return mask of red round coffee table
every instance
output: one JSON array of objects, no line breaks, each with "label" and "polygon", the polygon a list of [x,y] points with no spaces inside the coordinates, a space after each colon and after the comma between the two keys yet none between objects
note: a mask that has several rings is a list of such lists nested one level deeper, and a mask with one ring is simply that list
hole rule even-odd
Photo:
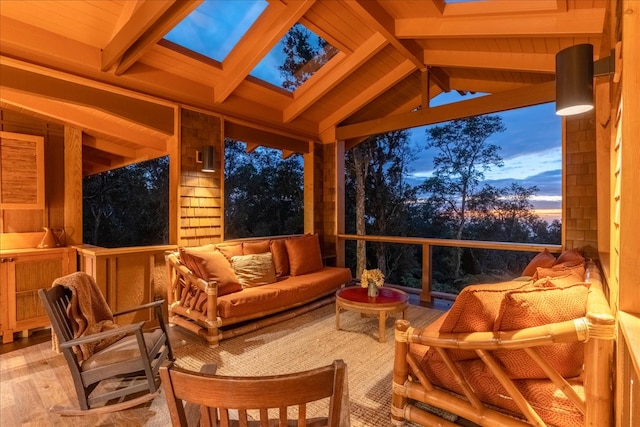
[{"label": "red round coffee table", "polygon": [[367,288],[359,287],[347,287],[339,289],[336,293],[336,329],[340,331],[340,314],[342,310],[358,312],[364,315],[378,315],[379,319],[379,342],[386,342],[385,323],[387,315],[401,312],[404,320],[405,311],[408,306],[408,295],[404,292],[393,288],[385,287],[380,287],[378,297],[368,297]]}]

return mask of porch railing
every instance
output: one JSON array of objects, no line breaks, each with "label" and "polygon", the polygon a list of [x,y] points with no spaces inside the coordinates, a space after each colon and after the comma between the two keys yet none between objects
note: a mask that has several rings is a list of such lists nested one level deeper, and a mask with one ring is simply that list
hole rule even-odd
[{"label": "porch railing", "polygon": [[417,292],[414,288],[401,287],[406,291],[419,293],[421,302],[431,302],[433,298],[446,299],[450,300],[455,299],[455,295],[432,290],[432,247],[452,247],[529,252],[539,252],[547,249],[552,253],[561,253],[562,245],[521,243],[463,240],[430,238],[362,235],[338,234],[338,242],[337,261],[338,265],[345,265],[345,241],[360,241],[377,242],[397,244],[418,245],[422,246],[422,264],[421,287]]}]

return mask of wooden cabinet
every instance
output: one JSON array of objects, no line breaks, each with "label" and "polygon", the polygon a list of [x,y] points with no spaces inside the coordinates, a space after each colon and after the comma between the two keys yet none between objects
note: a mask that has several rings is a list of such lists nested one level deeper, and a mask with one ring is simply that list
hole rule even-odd
[{"label": "wooden cabinet", "polygon": [[44,170],[44,138],[39,136],[20,134],[0,131],[0,209],[43,209],[45,205]]},{"label": "wooden cabinet", "polygon": [[53,281],[57,278],[70,273],[76,270],[75,250],[71,248],[33,249],[0,251],[0,329],[3,343],[13,342],[13,333],[20,332],[27,334],[28,330],[49,325],[49,321],[37,294],[38,289],[50,287]]}]

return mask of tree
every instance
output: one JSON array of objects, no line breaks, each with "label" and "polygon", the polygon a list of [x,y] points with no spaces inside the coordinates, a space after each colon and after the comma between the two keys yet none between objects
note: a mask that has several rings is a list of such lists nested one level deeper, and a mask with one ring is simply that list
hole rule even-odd
[{"label": "tree", "polygon": [[[429,196],[429,202],[436,204],[456,220],[455,238],[461,240],[468,218],[467,204],[470,198],[475,192],[480,181],[484,180],[484,173],[494,166],[500,167],[504,162],[499,154],[500,146],[486,142],[488,138],[495,133],[505,131],[501,117],[493,115],[471,117],[453,121],[441,126],[435,126],[427,129],[427,148],[437,148],[439,151],[434,158],[434,176],[424,181],[423,189]],[[459,276],[462,251],[458,249],[454,267],[455,276]]]},{"label": "tree", "polygon": [[303,168],[299,155],[282,160],[279,151],[262,147],[257,148],[253,153],[246,153],[244,144],[229,139],[225,141],[225,239],[262,236],[303,233],[304,229]]}]

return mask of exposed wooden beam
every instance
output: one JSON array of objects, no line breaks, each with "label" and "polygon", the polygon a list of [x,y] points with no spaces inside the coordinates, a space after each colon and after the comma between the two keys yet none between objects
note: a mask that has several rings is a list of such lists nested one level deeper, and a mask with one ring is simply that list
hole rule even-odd
[{"label": "exposed wooden beam", "polygon": [[598,36],[603,32],[606,9],[572,9],[563,13],[542,13],[534,15],[528,14],[494,15],[484,17],[480,20],[475,17],[412,18],[395,20],[395,36],[401,39],[405,38],[414,39],[444,38],[513,37],[581,37]]},{"label": "exposed wooden beam", "polygon": [[[356,96],[349,99],[339,108],[319,123],[319,133],[323,133],[326,129],[336,125],[354,112],[358,110],[414,71],[415,71],[415,66],[412,61],[406,59],[383,77]],[[342,140],[347,138],[338,138]]]},{"label": "exposed wooden beam", "polygon": [[94,148],[97,150],[107,152],[121,157],[128,158],[136,158],[136,150],[117,143],[112,142],[97,138],[90,135],[83,135],[83,147],[89,147]]},{"label": "exposed wooden beam", "polygon": [[[283,110],[283,119],[285,123],[292,121],[319,99],[349,76],[355,70],[370,59],[387,45],[387,39],[379,33],[376,33],[350,55],[337,55],[310,78],[298,89],[294,93],[294,101]],[[335,58],[337,63],[334,67],[329,65]]]},{"label": "exposed wooden beam", "polygon": [[[130,35],[123,34],[121,44],[126,44],[131,43],[130,47],[120,56],[115,56],[121,58],[115,72],[118,76],[124,73],[149,49],[155,45],[160,39],[195,9],[199,6],[202,0],[195,0],[191,1],[177,1],[170,6],[162,15],[154,20],[149,21],[149,17],[141,17],[138,21],[132,23],[132,32],[136,31],[135,27],[141,25],[149,26],[149,28],[140,36],[133,40]],[[156,1],[150,0],[150,4]],[[138,12],[133,15],[137,16]]]},{"label": "exposed wooden beam", "polygon": [[467,100],[409,113],[343,126],[336,129],[336,136],[338,140],[343,140],[397,130],[433,124],[461,118],[483,114],[492,113],[550,102],[555,100],[555,81],[547,83],[532,85]]},{"label": "exposed wooden beam", "polygon": [[494,15],[520,13],[533,13],[559,11],[567,11],[566,0],[519,0],[517,1],[488,1],[449,3],[446,6],[442,14],[444,16],[476,16],[480,15],[484,20],[484,15]]},{"label": "exposed wooden beam", "polygon": [[218,84],[215,89],[214,98],[216,103],[222,103],[249,74],[262,59],[280,40],[287,32],[304,14],[313,4],[315,0],[294,1],[286,4],[279,2],[271,2],[239,42],[225,58],[222,65],[225,76],[224,84]]},{"label": "exposed wooden beam", "polygon": [[110,136],[114,138],[147,147],[160,152],[166,152],[167,148],[166,141],[147,132],[139,130],[136,125],[132,123],[127,127],[123,126],[123,120],[119,119],[116,124],[110,123],[107,114],[96,115],[90,109],[62,102],[50,100],[41,96],[17,91],[10,88],[2,87],[2,93],[3,101],[14,106],[47,116],[80,129],[89,129],[101,134]]},{"label": "exposed wooden beam", "polygon": [[224,136],[230,138],[250,144],[265,146],[272,148],[300,153],[307,153],[309,149],[308,141],[300,140],[270,132],[256,128],[228,121],[224,121]]},{"label": "exposed wooden beam", "polygon": [[[140,4],[137,8],[116,33],[103,49],[101,53],[102,71],[106,71],[120,59],[125,53],[177,0],[159,1],[146,0]],[[123,13],[130,13],[129,8],[123,8]]]},{"label": "exposed wooden beam", "polygon": [[450,79],[448,75],[441,68],[437,67],[429,67],[429,76],[430,80],[434,82],[442,91],[447,92],[451,91]]},{"label": "exposed wooden beam", "polygon": [[295,154],[297,154],[293,151],[286,150],[282,150],[282,158],[283,160],[288,158]]},{"label": "exposed wooden beam", "polygon": [[395,35],[395,23],[394,19],[377,1],[355,0],[348,0],[344,3],[349,6],[359,17],[371,27],[375,29],[383,35],[402,55],[411,60],[416,67],[421,70],[425,70],[425,66],[422,60],[422,48],[416,43],[409,40],[401,41]]},{"label": "exposed wooden beam", "polygon": [[245,148],[246,153],[253,153],[259,146],[260,145],[256,143],[246,142],[246,150]]},{"label": "exposed wooden beam", "polygon": [[555,73],[555,54],[537,53],[519,53],[468,51],[440,50],[427,49],[424,53],[424,62],[429,65],[444,67],[506,70],[515,71],[550,73]]}]

